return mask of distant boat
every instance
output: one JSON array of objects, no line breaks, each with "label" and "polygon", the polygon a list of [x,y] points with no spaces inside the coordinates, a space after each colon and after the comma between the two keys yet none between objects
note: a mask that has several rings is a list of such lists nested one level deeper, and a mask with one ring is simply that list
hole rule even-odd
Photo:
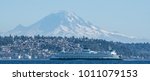
[{"label": "distant boat", "polygon": [[79,52],[61,52],[57,54],[54,54],[50,56],[50,60],[121,60],[121,57],[118,55],[117,54],[115,51],[110,52],[108,51],[99,51],[99,52],[87,50],[85,51],[86,50]]}]

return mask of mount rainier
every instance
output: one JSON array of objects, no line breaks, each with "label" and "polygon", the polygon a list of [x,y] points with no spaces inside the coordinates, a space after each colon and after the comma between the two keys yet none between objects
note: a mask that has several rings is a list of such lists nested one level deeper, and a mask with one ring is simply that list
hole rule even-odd
[{"label": "mount rainier", "polygon": [[84,20],[80,17],[75,14],[76,13],[64,11],[60,11],[51,14],[47,16],[33,24],[27,27],[21,26],[23,25],[18,25],[17,27],[12,30],[11,30],[3,34],[6,35],[10,35],[10,34],[14,36],[14,35],[18,35],[18,36],[22,35],[29,36],[39,35],[48,36],[60,36],[65,37],[63,36],[70,37],[72,36],[77,37],[86,37],[90,38],[103,39],[111,41],[129,42],[136,41],[136,38],[119,33],[109,32],[100,28],[101,27],[96,26],[89,22]]}]

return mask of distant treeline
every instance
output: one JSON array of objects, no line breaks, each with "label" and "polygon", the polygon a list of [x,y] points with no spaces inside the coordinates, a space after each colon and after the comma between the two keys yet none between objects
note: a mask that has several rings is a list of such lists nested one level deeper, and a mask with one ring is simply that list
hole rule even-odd
[{"label": "distant treeline", "polygon": [[[26,36],[13,36],[9,35],[11,36],[3,36],[5,37],[0,36],[0,50],[1,52],[4,46],[8,46],[13,49],[13,47],[19,46],[17,47],[20,48],[20,49],[24,47],[28,45],[28,47],[33,48],[37,48],[37,50],[46,49],[50,51],[57,52],[59,52],[63,50],[68,51],[78,51],[84,49],[89,49],[93,51],[110,51],[115,50],[117,53],[118,54],[122,56],[122,58],[129,58],[146,59],[150,59],[150,43],[125,43],[109,41],[104,40],[100,39],[90,39],[86,37],[79,38],[71,37],[57,37],[39,36],[40,35],[32,37]],[[33,46],[30,46],[31,45]]]}]

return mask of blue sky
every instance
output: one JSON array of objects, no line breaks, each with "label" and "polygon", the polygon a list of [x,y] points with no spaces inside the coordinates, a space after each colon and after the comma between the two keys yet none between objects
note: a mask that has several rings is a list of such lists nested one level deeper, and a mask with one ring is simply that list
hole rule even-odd
[{"label": "blue sky", "polygon": [[150,39],[150,31],[149,33],[150,27],[150,0],[0,0],[0,32],[4,32],[9,30],[12,29],[19,24],[21,24],[25,26],[31,25],[45,16],[53,12],[61,10],[72,11],[84,19],[89,21],[98,26],[106,30],[112,31],[119,32],[129,35],[134,36],[141,38],[145,38]]}]

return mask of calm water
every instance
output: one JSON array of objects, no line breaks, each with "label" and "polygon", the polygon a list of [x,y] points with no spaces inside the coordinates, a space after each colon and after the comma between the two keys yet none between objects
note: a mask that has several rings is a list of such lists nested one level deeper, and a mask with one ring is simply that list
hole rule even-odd
[{"label": "calm water", "polygon": [[0,64],[150,64],[150,60],[136,61],[135,60],[129,61],[125,60],[127,61],[123,60],[0,60]]}]

